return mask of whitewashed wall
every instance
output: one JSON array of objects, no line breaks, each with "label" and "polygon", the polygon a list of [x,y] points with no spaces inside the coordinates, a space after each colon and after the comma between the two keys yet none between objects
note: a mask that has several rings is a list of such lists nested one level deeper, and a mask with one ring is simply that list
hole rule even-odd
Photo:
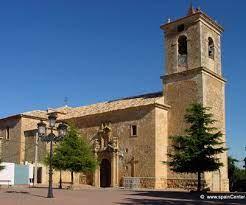
[{"label": "whitewashed wall", "polygon": [[[0,171],[0,185],[14,185],[14,180],[15,164],[13,163],[8,163],[2,162],[1,165],[5,167],[4,169]],[[8,182],[1,182],[1,180],[10,180],[9,184]]]}]

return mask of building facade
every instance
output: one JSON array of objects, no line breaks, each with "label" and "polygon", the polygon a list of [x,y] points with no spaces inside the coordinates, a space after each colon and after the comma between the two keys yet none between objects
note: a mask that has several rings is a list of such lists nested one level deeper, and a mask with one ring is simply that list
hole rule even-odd
[{"label": "building facade", "polygon": [[[167,23],[161,26],[164,33],[166,61],[165,74],[161,77],[163,84],[163,91],[86,106],[72,108],[66,107],[55,109],[59,114],[59,119],[68,122],[73,122],[81,132],[81,136],[86,137],[92,145],[94,152],[100,163],[95,173],[91,174],[78,173],[75,178],[76,183],[89,184],[99,187],[120,186],[134,184],[139,187],[154,188],[170,188],[191,189],[196,185],[196,174],[179,174],[172,172],[164,162],[168,160],[167,154],[170,148],[170,136],[183,134],[187,126],[184,121],[185,110],[191,103],[200,102],[205,106],[212,107],[211,111],[217,121],[215,125],[223,134],[224,145],[226,148],[225,117],[225,81],[222,75],[221,66],[221,49],[220,40],[223,29],[220,25],[200,10],[191,7],[185,17]],[[40,119],[47,120],[47,111],[32,111],[0,119],[0,151],[2,160],[8,162],[23,163],[27,162],[34,163],[35,148],[38,147],[39,172],[38,170],[39,182],[47,183],[47,170],[42,161],[48,146],[41,142],[35,147],[35,138],[37,125]],[[228,191],[227,160],[227,153],[223,152],[219,157],[224,166],[214,172],[204,173],[203,179],[207,187],[214,191]],[[63,180],[69,181],[69,173],[63,173]],[[55,174],[55,181],[59,180],[59,174]]]}]

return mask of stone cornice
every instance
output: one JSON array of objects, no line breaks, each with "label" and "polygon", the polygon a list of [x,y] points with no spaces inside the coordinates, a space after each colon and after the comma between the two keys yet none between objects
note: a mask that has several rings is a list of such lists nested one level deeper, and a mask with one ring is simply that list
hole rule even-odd
[{"label": "stone cornice", "polygon": [[155,103],[154,106],[158,108],[164,109],[165,110],[169,110],[170,107],[171,109],[171,106],[169,105],[157,103]]},{"label": "stone cornice", "polygon": [[49,119],[41,117],[33,116],[22,114],[21,113],[21,117],[30,118],[31,119],[42,120],[46,121]]},{"label": "stone cornice", "polygon": [[18,115],[14,115],[6,117],[0,119],[0,121],[5,121],[11,119],[16,119],[21,118],[21,114],[16,114]]},{"label": "stone cornice", "polygon": [[24,117],[25,118],[34,119],[47,121],[49,119],[45,118],[32,116],[27,115],[23,114],[16,114],[18,115],[14,115],[10,116],[0,119],[0,121],[4,121],[12,119],[16,119]]},{"label": "stone cornice", "polygon": [[193,75],[204,73],[208,74],[219,80],[224,83],[227,81],[221,76],[217,74],[205,67],[198,67],[193,69],[192,69],[176,73],[166,75],[162,76],[161,77],[162,81],[163,79],[163,83],[167,83],[179,80],[180,78],[184,78],[188,76]]},{"label": "stone cornice", "polygon": [[202,72],[212,75],[212,76],[221,81],[224,83],[228,82],[227,81],[226,79],[219,75],[209,69],[205,67],[202,67]]},{"label": "stone cornice", "polygon": [[224,31],[222,26],[220,25],[214,20],[202,11],[199,11],[195,13],[175,20],[173,21],[160,26],[161,29],[164,30],[168,30],[169,27],[181,22],[181,23],[186,21],[192,18],[196,18],[192,21],[196,22],[197,20],[199,21],[201,19],[212,27],[216,30],[219,32],[217,33],[222,33]]}]

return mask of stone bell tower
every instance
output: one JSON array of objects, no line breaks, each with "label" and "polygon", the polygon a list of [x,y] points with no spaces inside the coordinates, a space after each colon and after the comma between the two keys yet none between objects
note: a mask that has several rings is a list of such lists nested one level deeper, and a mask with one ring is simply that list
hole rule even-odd
[{"label": "stone bell tower", "polygon": [[[221,47],[220,40],[223,29],[219,24],[199,9],[195,9],[191,7],[186,16],[174,21],[169,21],[160,28],[164,30],[165,42],[165,50],[166,58],[165,75],[162,76],[164,89],[164,97],[165,103],[171,106],[168,115],[168,136],[183,134],[186,127],[184,120],[185,109],[192,103],[199,102],[207,107],[211,107],[214,118],[218,121],[213,125],[218,128],[224,135],[223,141],[226,142],[225,133],[225,81],[222,76],[221,67]],[[214,191],[228,191],[227,160],[227,153],[223,153],[219,157],[224,165],[221,169],[215,172],[204,173],[204,177],[207,185]],[[178,178],[175,174],[168,171],[168,180]]]}]

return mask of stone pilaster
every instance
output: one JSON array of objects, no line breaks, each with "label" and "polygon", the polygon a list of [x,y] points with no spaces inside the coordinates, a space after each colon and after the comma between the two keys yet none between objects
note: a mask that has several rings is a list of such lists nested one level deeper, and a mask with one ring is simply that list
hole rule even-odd
[{"label": "stone pilaster", "polygon": [[112,153],[111,168],[111,186],[113,187],[117,187],[118,185],[118,156],[117,151],[115,151]]}]

